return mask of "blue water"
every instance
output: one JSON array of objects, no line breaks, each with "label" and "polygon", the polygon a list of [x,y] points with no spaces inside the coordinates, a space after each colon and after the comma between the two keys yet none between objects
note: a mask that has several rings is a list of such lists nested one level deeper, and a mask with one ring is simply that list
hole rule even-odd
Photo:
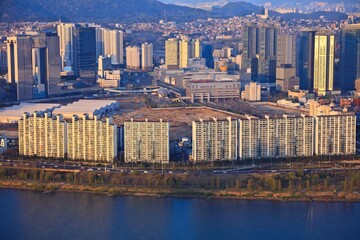
[{"label": "blue water", "polygon": [[43,194],[30,191],[8,190],[0,190],[0,240],[35,239],[53,240],[62,239],[70,240],[75,239],[165,239],[294,239],[360,239],[360,203],[314,203],[262,201],[226,200],[212,200],[181,198],[120,197],[108,197],[88,194],[70,193]]}]

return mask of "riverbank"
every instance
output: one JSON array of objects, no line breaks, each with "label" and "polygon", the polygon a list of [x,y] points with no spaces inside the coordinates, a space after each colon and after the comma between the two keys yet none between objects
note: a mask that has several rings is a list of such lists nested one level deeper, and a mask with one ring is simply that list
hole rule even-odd
[{"label": "riverbank", "polygon": [[22,181],[0,181],[0,188],[9,189],[13,189],[30,190],[44,193],[67,192],[84,193],[97,194],[107,196],[115,196],[128,195],[137,196],[160,197],[187,197],[211,199],[229,199],[252,200],[295,201],[324,201],[328,202],[345,201],[360,202],[360,193],[349,193],[341,192],[335,193],[331,191],[307,191],[300,194],[286,191],[279,192],[261,191],[238,191],[233,189],[225,190],[213,190],[190,188],[186,189],[170,188],[160,188],[160,189],[140,187],[129,187],[107,186],[78,185],[63,183],[39,183]]}]

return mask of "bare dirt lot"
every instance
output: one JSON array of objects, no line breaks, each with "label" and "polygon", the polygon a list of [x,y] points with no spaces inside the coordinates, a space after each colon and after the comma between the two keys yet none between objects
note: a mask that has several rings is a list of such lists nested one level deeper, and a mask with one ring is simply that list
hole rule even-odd
[{"label": "bare dirt lot", "polygon": [[215,110],[207,108],[188,108],[184,107],[180,108],[151,108],[147,106],[142,97],[132,96],[134,97],[128,97],[116,99],[121,103],[120,109],[117,113],[113,115],[114,122],[118,125],[122,125],[124,121],[128,121],[132,118],[135,120],[145,120],[146,118],[150,121],[158,121],[162,119],[170,122],[170,140],[174,140],[179,139],[182,137],[191,137],[191,131],[192,121],[202,118],[205,120],[208,120],[215,117],[219,120],[225,119],[229,116],[233,118],[239,118],[239,115],[235,114],[229,114]]}]

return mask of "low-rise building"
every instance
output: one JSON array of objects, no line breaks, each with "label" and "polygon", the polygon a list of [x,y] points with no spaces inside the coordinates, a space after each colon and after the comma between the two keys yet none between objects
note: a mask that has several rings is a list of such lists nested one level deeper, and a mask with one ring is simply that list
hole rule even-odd
[{"label": "low-rise building", "polygon": [[2,153],[6,151],[7,149],[7,145],[8,145],[7,141],[7,137],[5,135],[1,135],[0,133],[0,153]]},{"label": "low-rise building", "polygon": [[193,80],[187,82],[186,93],[187,96],[190,97],[192,102],[208,102],[220,100],[235,99],[240,99],[240,85],[239,81],[227,80],[220,81],[210,80]]}]

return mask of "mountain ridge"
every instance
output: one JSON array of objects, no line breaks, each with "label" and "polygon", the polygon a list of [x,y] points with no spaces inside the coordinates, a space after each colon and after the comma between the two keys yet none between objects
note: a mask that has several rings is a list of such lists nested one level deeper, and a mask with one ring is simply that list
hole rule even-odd
[{"label": "mountain ridge", "polygon": [[[235,16],[244,16],[253,13],[260,13],[261,7],[252,4],[248,2],[231,2],[224,6],[216,9],[210,12],[198,9],[168,4],[155,0],[59,0],[33,0],[29,1],[19,0],[0,0],[0,19],[4,22],[35,21],[56,21],[60,19],[65,22],[85,22],[108,23],[113,23],[156,22],[163,19],[170,21],[183,22],[193,21],[198,19],[215,18],[227,18]],[[281,17],[285,19],[299,18],[312,19],[318,19],[319,13],[307,14],[281,14],[276,12],[270,11],[271,16]],[[322,15],[331,20],[346,19],[346,15],[332,12],[321,12]]]}]

